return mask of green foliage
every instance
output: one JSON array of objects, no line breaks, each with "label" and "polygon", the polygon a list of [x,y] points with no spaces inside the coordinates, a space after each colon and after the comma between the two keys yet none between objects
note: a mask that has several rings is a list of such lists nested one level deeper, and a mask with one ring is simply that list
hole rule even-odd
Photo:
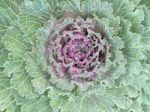
[{"label": "green foliage", "polygon": [[[0,0],[0,112],[132,112],[150,112],[150,0]],[[46,65],[44,54],[44,45],[49,33],[51,20],[63,18],[67,23],[68,21],[63,14],[68,11],[75,12],[81,19],[90,18],[97,21],[101,28],[101,29],[105,29],[110,38],[107,40],[110,47],[109,57],[105,66],[96,72],[100,76],[92,83],[80,84],[71,83],[62,78],[58,78],[50,68],[50,67]]]}]

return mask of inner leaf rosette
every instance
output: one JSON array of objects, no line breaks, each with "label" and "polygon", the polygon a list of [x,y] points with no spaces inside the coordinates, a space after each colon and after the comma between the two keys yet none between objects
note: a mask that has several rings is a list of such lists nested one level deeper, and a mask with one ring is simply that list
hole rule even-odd
[{"label": "inner leaf rosette", "polygon": [[[60,78],[64,78],[68,80],[68,81],[83,82],[89,82],[94,80],[99,74],[96,73],[97,70],[101,69],[101,67],[104,67],[106,62],[108,50],[108,44],[106,40],[106,35],[103,29],[100,28],[93,20],[89,19],[85,20],[76,18],[77,19],[72,19],[72,21],[66,24],[64,24],[64,22],[57,23],[59,22],[55,21],[51,22],[52,25],[51,25],[49,37],[45,44],[45,55],[49,65],[56,76]],[[53,57],[51,59],[53,60],[49,61],[49,57]],[[57,31],[54,30],[57,29]]]}]

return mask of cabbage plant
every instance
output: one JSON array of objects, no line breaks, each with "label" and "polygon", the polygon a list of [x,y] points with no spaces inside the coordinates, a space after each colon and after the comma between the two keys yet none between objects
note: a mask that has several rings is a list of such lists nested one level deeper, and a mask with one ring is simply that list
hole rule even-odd
[{"label": "cabbage plant", "polygon": [[0,0],[0,112],[150,112],[150,0]]}]

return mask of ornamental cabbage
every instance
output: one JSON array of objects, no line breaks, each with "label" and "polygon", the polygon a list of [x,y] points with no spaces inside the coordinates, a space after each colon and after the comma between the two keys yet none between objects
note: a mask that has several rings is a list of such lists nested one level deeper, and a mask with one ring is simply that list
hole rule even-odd
[{"label": "ornamental cabbage", "polygon": [[0,112],[150,112],[150,18],[150,0],[0,0]]},{"label": "ornamental cabbage", "polygon": [[[53,70],[56,75],[60,77],[64,77],[69,80],[79,81],[93,80],[94,76],[95,78],[97,74],[95,69],[101,69],[101,65],[103,67],[106,62],[107,54],[108,50],[108,46],[106,42],[106,36],[104,31],[100,31],[101,29],[91,20],[83,20],[78,18],[74,19],[72,17],[73,21],[70,23],[65,25],[61,24],[57,26],[56,21],[52,21],[51,25],[52,24],[55,24],[54,28],[50,29],[49,37],[45,44],[45,54],[47,59],[50,53],[52,55],[54,59],[54,60],[51,64]],[[56,26],[58,27],[58,31],[55,31]],[[50,30],[53,29],[53,31]]]}]

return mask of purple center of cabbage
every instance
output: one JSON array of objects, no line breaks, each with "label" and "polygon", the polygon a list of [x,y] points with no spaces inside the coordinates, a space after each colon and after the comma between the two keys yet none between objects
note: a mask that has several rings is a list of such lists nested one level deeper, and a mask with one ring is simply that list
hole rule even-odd
[{"label": "purple center of cabbage", "polygon": [[101,63],[99,64],[105,63],[106,55],[106,45],[101,43],[102,39],[101,35],[96,35],[92,29],[95,29],[87,25],[87,27],[84,27],[77,24],[70,24],[65,26],[60,30],[59,35],[57,35],[52,44],[52,48],[51,48],[53,56],[53,57],[55,60],[52,64],[53,69],[57,76],[62,77],[66,77],[67,79],[74,80],[80,80],[84,78],[85,79],[91,79],[96,76],[95,69],[99,63]]}]

